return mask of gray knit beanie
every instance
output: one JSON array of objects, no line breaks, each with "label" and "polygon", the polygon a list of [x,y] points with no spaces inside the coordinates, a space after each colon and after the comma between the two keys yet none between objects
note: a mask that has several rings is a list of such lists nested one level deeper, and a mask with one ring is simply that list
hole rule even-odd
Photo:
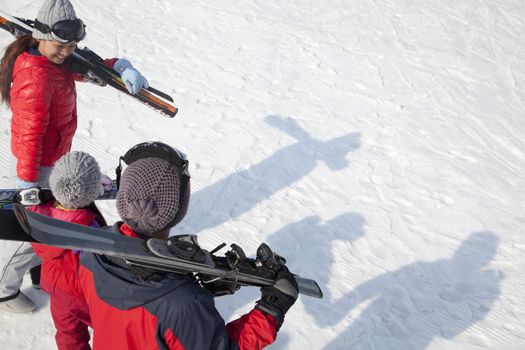
[{"label": "gray knit beanie", "polygon": [[57,161],[51,172],[49,179],[49,186],[55,198],[60,204],[69,209],[75,209],[82,208],[90,204],[99,196],[103,193],[103,188],[101,182],[101,172],[97,162],[91,155],[83,152],[69,152]]},{"label": "gray knit beanie", "polygon": [[[67,0],[45,0],[38,13],[37,18],[41,23],[46,24],[51,27],[57,22],[63,20],[73,20],[77,18],[75,11],[71,3]],[[50,32],[46,34],[35,29],[32,34],[33,38],[37,39],[48,40],[54,40]]]},{"label": "gray knit beanie", "polygon": [[131,163],[123,172],[117,196],[117,209],[122,220],[136,232],[141,234],[150,235],[172,227],[182,220],[186,214],[188,206],[190,190],[189,177],[186,181],[183,177],[181,169],[165,160],[157,158],[142,158]]}]

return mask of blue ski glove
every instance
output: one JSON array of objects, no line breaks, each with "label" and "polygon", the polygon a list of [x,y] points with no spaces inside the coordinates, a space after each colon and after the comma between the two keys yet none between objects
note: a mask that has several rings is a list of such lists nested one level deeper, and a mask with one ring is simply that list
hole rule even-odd
[{"label": "blue ski glove", "polygon": [[31,182],[23,180],[17,177],[15,181],[17,188],[25,189],[29,188],[33,188],[38,186],[38,182]]},{"label": "blue ski glove", "polygon": [[115,62],[113,67],[120,75],[125,84],[127,89],[129,93],[133,94],[137,94],[142,88],[148,88],[149,86],[148,81],[143,77],[139,71],[135,69],[127,59],[120,59]]}]

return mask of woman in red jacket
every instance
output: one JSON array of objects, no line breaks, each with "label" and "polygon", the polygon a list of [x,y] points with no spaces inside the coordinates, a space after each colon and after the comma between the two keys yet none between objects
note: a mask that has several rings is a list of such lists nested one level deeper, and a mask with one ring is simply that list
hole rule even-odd
[{"label": "woman in red jacket", "polygon": [[[16,184],[20,189],[38,186],[47,187],[47,181],[51,169],[57,160],[70,150],[72,142],[77,126],[77,111],[75,81],[83,78],[79,75],[72,72],[68,58],[74,51],[78,42],[84,39],[86,34],[83,22],[77,18],[71,3],[67,0],[45,0],[35,21],[35,29],[32,34],[19,37],[7,47],[0,64],[0,100],[10,106],[12,112],[11,133],[11,150],[17,161],[16,170],[17,175]],[[34,311],[34,303],[19,291],[25,273],[40,262],[33,252],[29,244],[2,243],[4,254],[8,250],[12,251],[7,263],[0,267],[0,310],[22,313]],[[106,64],[119,71],[130,93],[136,93],[143,87],[148,87],[146,79],[124,59],[106,60]]]},{"label": "woman in red jacket", "polygon": [[[58,350],[91,350],[89,343],[90,338],[88,327],[92,325],[88,307],[81,289],[78,278],[79,266],[79,252],[38,244],[33,244],[34,251],[42,260],[41,288],[50,295],[50,310],[56,330],[56,341]],[[58,219],[88,226],[105,226],[105,222],[92,203],[100,195],[103,190],[101,183],[101,173],[98,165],[94,158],[88,154],[81,152],[71,152],[59,159],[50,174],[49,184],[56,201],[27,208],[37,213]]]}]

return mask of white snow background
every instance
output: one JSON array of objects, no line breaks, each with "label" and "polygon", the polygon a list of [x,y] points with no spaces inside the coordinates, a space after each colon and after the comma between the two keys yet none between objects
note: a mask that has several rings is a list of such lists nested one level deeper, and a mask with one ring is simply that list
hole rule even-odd
[{"label": "white snow background", "polygon": [[[161,140],[187,153],[192,177],[192,199],[188,216],[171,233],[197,233],[204,248],[212,248],[222,242],[240,244],[251,257],[260,243],[265,241],[288,259],[291,271],[317,280],[324,291],[324,300],[302,296],[290,311],[272,349],[453,349],[525,349],[525,146],[525,33],[525,3],[521,0],[405,0],[201,1],[75,0],[72,4],[87,26],[86,45],[104,57],[127,57],[149,80],[150,84],[173,95],[180,112],[171,120],[110,88],[78,83],[79,126],[72,148],[94,154],[105,173],[112,175],[118,159],[130,146],[146,140]],[[26,280],[23,290],[38,302],[38,311],[31,315],[0,314],[0,348],[5,349],[54,349],[54,332],[46,295],[31,288]],[[5,107],[0,108],[1,187],[13,186],[14,169],[9,145],[10,113]],[[260,292],[255,288],[245,288],[233,296],[217,299],[217,306],[227,321],[251,309]],[[14,15],[34,19],[42,1],[0,0],[0,8]],[[113,201],[98,203],[111,222],[118,219]],[[1,31],[0,47],[13,41],[9,33]]]}]

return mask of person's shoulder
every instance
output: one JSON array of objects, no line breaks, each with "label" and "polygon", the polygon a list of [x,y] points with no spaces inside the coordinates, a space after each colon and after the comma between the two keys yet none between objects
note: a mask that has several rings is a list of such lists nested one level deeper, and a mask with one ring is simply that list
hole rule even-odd
[{"label": "person's shoulder", "polygon": [[91,210],[87,208],[82,208],[80,209],[72,210],[75,214],[75,221],[76,223],[84,225],[89,226],[93,225],[96,220],[97,214]]},{"label": "person's shoulder", "polygon": [[34,212],[38,214],[52,217],[53,205],[53,200],[48,202],[37,205],[31,206],[26,207],[27,210]]},{"label": "person's shoulder", "polygon": [[15,63],[14,69],[23,69],[33,67],[38,67],[47,69],[51,66],[51,62],[44,56],[40,55],[34,55],[26,51],[24,51],[16,58]]},{"label": "person's shoulder", "polygon": [[21,73],[26,76],[32,76],[36,80],[43,77],[47,77],[51,73],[52,69],[52,65],[50,61],[44,56],[39,56],[33,55],[27,52],[22,52],[17,58],[13,70],[13,78]]}]

